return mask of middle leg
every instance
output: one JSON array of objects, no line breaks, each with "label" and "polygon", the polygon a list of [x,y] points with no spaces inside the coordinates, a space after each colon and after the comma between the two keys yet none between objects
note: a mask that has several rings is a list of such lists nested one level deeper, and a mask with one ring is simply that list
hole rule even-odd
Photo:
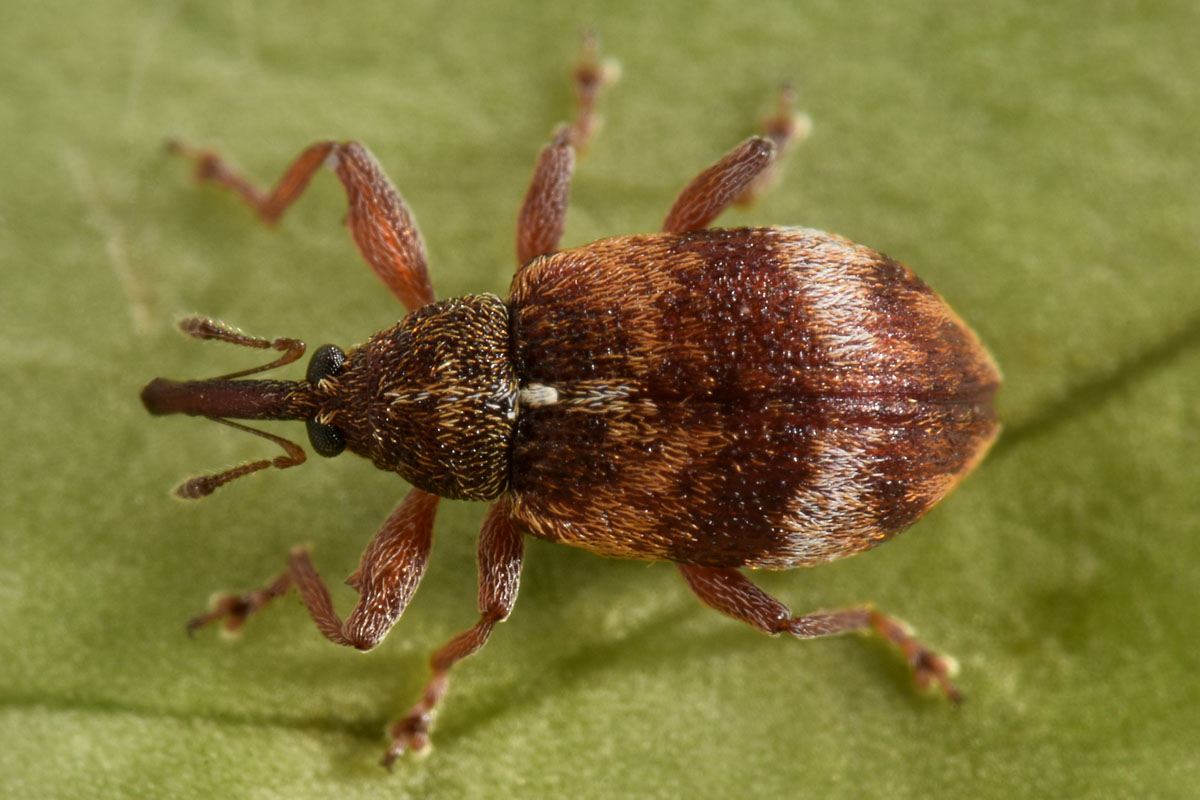
[{"label": "middle leg", "polygon": [[407,750],[419,751],[428,745],[430,729],[435,711],[446,691],[450,669],[459,661],[477,652],[487,641],[493,628],[508,617],[515,603],[518,590],[523,553],[523,534],[514,521],[508,501],[499,500],[490,507],[478,540],[479,589],[478,602],[481,616],[476,624],[453,637],[434,653],[430,661],[432,674],[424,689],[420,700],[411,708],[406,716],[389,727],[392,742],[381,763],[390,769],[393,762]]},{"label": "middle leg", "polygon": [[541,152],[530,184],[519,212],[517,230],[517,254],[518,268],[538,256],[554,252],[558,247],[564,230],[570,183],[575,163],[575,151],[571,144],[568,129],[564,127],[559,129],[554,138]]},{"label": "middle leg", "polygon": [[599,120],[596,109],[604,89],[616,80],[616,69],[612,64],[600,61],[595,36],[584,37],[581,59],[573,74],[577,106],[575,120],[569,125],[561,126],[550,143],[541,152],[531,181],[518,216],[517,237],[517,251],[518,267],[538,256],[556,251],[564,229],[570,183],[574,168],[576,153],[585,152],[598,130]]}]

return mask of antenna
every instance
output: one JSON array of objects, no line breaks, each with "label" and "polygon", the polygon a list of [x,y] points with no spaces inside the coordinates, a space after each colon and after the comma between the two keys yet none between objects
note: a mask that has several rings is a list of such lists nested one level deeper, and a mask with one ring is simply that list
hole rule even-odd
[{"label": "antenna", "polygon": [[238,380],[244,377],[284,366],[297,360],[305,353],[304,341],[288,338],[267,339],[248,335],[224,322],[200,317],[189,317],[180,321],[178,327],[187,335],[203,340],[216,340],[247,347],[280,351],[280,357],[264,365],[204,380],[184,381],[156,378],[144,387],[140,397],[150,414],[162,415],[179,413],[204,417],[274,442],[286,453],[275,458],[247,462],[217,473],[190,478],[175,489],[175,496],[186,499],[197,499],[206,496],[230,481],[270,467],[284,469],[304,463],[306,456],[302,448],[290,440],[235,422],[230,419],[303,419],[312,412],[304,382],[272,380]]}]

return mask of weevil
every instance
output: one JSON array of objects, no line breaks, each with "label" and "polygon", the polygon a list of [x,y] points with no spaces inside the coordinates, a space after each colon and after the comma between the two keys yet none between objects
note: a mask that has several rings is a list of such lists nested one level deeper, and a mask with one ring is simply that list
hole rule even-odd
[{"label": "weevil", "polygon": [[936,684],[956,703],[952,660],[925,647],[897,620],[867,606],[797,615],[753,583],[742,570],[783,570],[837,559],[874,547],[911,525],[975,467],[999,431],[993,404],[999,372],[974,334],[927,285],[897,261],[840,237],[805,228],[708,228],[730,204],[751,199],[770,175],[779,153],[807,130],[785,94],[763,137],[750,137],[683,188],[658,233],[615,237],[559,251],[575,157],[597,128],[596,103],[612,74],[589,44],[575,73],[578,113],[540,153],[517,224],[517,270],[507,299],[481,294],[436,301],[414,217],[375,159],[359,142],[318,142],[298,156],[271,193],[261,192],[213,152],[173,147],[196,164],[198,177],[239,193],[268,225],[275,223],[324,164],[337,174],[349,201],[347,224],[364,259],[410,313],[348,352],[329,344],[316,350],[301,381],[248,377],[299,360],[306,348],[299,339],[258,339],[212,319],[191,318],[180,323],[187,335],[281,352],[267,365],[204,381],[152,380],[140,395],[150,413],[200,415],[275,441],[285,454],[190,479],[176,493],[194,499],[252,471],[298,466],[306,457],[299,445],[233,419],[302,419],[314,451],[327,457],[349,450],[400,476],[413,487],[376,534],[348,582],[360,595],[348,619],[341,619],[305,548],[292,550],[282,575],[258,591],[220,596],[189,628],[220,622],[235,629],[267,603],[295,588],[323,636],[364,651],[375,647],[401,617],[425,570],[439,498],[489,501],[478,544],[480,618],[433,653],[429,683],[412,709],[390,727],[385,766],[406,751],[424,749],[453,664],[479,650],[515,605],[526,535],[568,544],[608,557],[673,562],[700,602],[766,633],[811,638],[853,631],[875,632],[900,647],[921,686]]}]

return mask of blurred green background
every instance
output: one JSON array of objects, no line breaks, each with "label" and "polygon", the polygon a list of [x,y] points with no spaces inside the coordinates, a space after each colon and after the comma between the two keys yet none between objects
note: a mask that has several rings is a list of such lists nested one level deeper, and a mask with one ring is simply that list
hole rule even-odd
[{"label": "blurred green background", "polygon": [[[0,457],[0,795],[23,798],[86,797],[1187,797],[1200,785],[1197,631],[1200,344],[1200,62],[1195,53],[1200,14],[1192,2],[759,2],[560,3],[370,2],[19,2],[6,6],[0,34],[0,352],[8,383],[0,397],[7,442]],[[360,261],[343,228],[342,190],[325,174],[276,231],[265,230],[226,195],[195,186],[160,146],[168,135],[219,148],[265,182],[317,138],[355,138],[370,144],[415,211],[429,247],[438,294],[505,290],[513,268],[513,221],[538,149],[572,108],[567,73],[584,29],[596,29],[624,74],[604,105],[605,130],[577,173],[565,245],[656,228],[679,187],[755,127],[781,78],[793,79],[816,126],[772,195],[722,224],[802,224],[842,233],[909,263],[975,327],[1003,365],[1005,434],[991,456],[953,497],[901,539],[854,560],[761,579],[798,611],[872,600],[960,659],[964,708],[915,693],[895,653],[870,640],[772,641],[699,606],[669,566],[614,561],[531,541],[517,610],[482,654],[457,668],[429,758],[404,760],[390,776],[377,767],[386,721],[408,708],[425,680],[427,653],[475,618],[474,540],[484,506],[443,503],[432,564],[419,594],[384,646],[365,656],[326,643],[293,598],[256,620],[236,642],[182,631],[213,590],[252,587],[277,572],[290,545],[310,541],[322,572],[337,584],[407,487],[351,457],[243,480],[204,502],[184,505],[167,494],[182,477],[275,452],[269,444],[198,420],[148,418],[136,394],[151,376],[202,377],[257,363],[254,353],[186,340],[172,326],[183,313],[209,313],[258,334],[351,345],[394,321],[400,310]],[[345,611],[355,596],[339,584],[334,600]]]}]

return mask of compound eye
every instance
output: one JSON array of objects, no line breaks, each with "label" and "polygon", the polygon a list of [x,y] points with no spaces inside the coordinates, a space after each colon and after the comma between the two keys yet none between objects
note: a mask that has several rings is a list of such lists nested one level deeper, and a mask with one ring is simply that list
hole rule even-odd
[{"label": "compound eye", "polygon": [[347,359],[345,354],[338,346],[331,344],[326,344],[317,349],[312,356],[306,372],[306,380],[311,384],[315,384],[340,372]]},{"label": "compound eye", "polygon": [[313,448],[322,457],[333,457],[338,455],[345,449],[345,441],[342,432],[331,425],[319,422],[315,419],[308,419],[307,424],[308,436]]}]

